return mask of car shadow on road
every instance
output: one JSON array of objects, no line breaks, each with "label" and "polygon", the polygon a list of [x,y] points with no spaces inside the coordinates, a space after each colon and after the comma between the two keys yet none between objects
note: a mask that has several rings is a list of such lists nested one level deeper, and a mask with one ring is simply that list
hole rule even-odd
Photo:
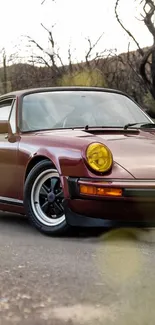
[{"label": "car shadow on road", "polygon": [[29,232],[34,233],[36,232],[34,228],[29,224],[28,219],[24,216],[17,214],[4,212],[0,212],[0,223],[1,231],[4,232],[8,230],[13,232],[15,231],[19,232],[31,231]]},{"label": "car shadow on road", "polygon": [[[128,235],[131,240],[141,241],[153,243],[155,242],[155,224],[150,224],[145,226],[140,224],[136,226],[134,224],[118,223],[120,224],[115,223],[110,225],[112,226],[105,228],[71,228],[71,231],[64,235],[59,236],[55,236],[55,237],[64,239],[69,240],[76,240],[78,239],[83,240],[85,239],[92,242],[92,240],[98,241],[102,240],[106,237],[113,232],[118,233],[117,237],[122,234],[122,232],[126,231]],[[42,234],[29,224],[28,220],[25,216],[9,213],[0,212],[0,226],[3,233],[7,232],[18,233],[16,232],[23,234],[28,233],[32,236],[41,236]],[[51,238],[48,236],[42,235],[46,238]]]},{"label": "car shadow on road", "polygon": [[[28,232],[32,234],[39,234],[40,236],[40,232],[35,229],[29,222],[26,216],[21,215],[17,214],[4,212],[0,212],[0,226],[3,231],[3,232],[8,230],[9,228],[9,231],[17,231],[23,233]],[[97,237],[101,234],[102,234],[106,231],[108,231],[108,229],[90,228],[78,228],[72,227],[70,232],[62,236],[57,236],[55,237],[72,238],[78,238],[78,237],[82,238]],[[50,236],[45,236],[48,237]]]}]

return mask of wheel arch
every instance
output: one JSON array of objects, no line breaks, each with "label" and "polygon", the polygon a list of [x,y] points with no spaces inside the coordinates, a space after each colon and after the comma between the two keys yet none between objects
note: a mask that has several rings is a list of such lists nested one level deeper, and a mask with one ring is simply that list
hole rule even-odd
[{"label": "wheel arch", "polygon": [[29,162],[26,169],[24,181],[25,181],[30,172],[33,168],[35,166],[40,162],[46,160],[50,161],[54,169],[55,168],[57,169],[54,163],[49,157],[42,155],[38,155],[34,157],[32,157],[32,158]]}]

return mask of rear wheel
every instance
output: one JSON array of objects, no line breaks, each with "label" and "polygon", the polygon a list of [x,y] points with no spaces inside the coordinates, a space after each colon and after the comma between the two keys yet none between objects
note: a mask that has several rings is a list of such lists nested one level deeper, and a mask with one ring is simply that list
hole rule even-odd
[{"label": "rear wheel", "polygon": [[66,222],[65,214],[64,209],[64,197],[63,190],[60,178],[58,173],[56,169],[54,169],[51,162],[47,160],[44,160],[37,164],[31,171],[27,178],[25,183],[24,198],[24,202],[26,213],[31,223],[39,230],[44,233],[51,235],[57,234],[61,234],[67,231],[69,227]]}]

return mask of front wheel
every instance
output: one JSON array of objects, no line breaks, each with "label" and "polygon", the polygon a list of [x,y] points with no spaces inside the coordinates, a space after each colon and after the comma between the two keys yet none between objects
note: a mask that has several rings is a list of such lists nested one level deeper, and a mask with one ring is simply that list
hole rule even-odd
[{"label": "front wheel", "polygon": [[31,171],[27,178],[25,183],[24,194],[24,204],[27,215],[30,221],[37,229],[46,234],[52,235],[57,234],[61,234],[67,231],[69,227],[66,222],[65,214],[64,209],[64,197],[63,190],[59,175],[56,169],[53,168],[51,162],[47,160],[45,160],[38,163]]}]

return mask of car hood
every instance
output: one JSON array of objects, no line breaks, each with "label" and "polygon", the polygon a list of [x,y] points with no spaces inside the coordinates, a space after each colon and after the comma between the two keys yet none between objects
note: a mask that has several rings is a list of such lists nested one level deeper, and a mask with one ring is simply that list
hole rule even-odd
[{"label": "car hood", "polygon": [[98,141],[101,141],[106,144],[111,151],[112,152],[114,161],[116,162],[125,169],[137,179],[155,179],[155,132],[149,133],[151,132],[139,132],[139,134],[129,134],[109,135],[111,134],[105,135],[97,135]]},{"label": "car hood", "polygon": [[63,141],[65,146],[65,142],[71,148],[82,148],[84,144],[87,145],[92,142],[99,142],[104,144],[111,150],[113,157],[114,161],[122,167],[131,174],[134,178],[139,179],[155,179],[155,131],[141,131],[131,130],[119,132],[119,130],[113,130],[97,132],[92,130],[85,131],[81,130],[62,130],[64,131],[41,132],[40,131],[38,135],[42,137],[46,136],[53,139],[53,141],[55,137],[57,143]]}]

